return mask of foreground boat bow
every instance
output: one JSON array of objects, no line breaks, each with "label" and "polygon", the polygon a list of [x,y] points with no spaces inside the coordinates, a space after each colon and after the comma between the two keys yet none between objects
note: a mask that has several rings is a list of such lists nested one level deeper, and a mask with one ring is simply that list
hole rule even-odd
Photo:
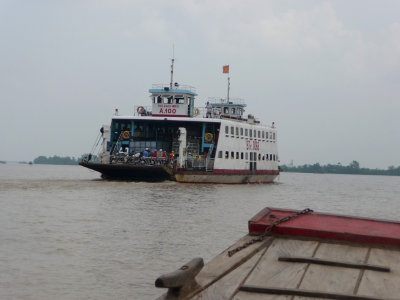
[{"label": "foreground boat bow", "polygon": [[[169,292],[158,299],[276,299],[277,295],[284,297],[304,297],[324,299],[355,299],[359,300],[386,299],[400,299],[400,226],[399,222],[313,212],[309,210],[305,211],[266,208],[249,221],[249,234],[244,237],[212,260],[190,281],[195,288],[189,289],[184,285],[175,284],[173,298]],[[183,293],[177,293],[182,288]]]}]

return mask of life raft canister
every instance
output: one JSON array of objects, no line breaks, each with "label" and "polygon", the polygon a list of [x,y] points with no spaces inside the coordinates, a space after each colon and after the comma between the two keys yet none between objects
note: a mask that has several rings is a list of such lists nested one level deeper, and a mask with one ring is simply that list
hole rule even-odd
[{"label": "life raft canister", "polygon": [[200,109],[198,108],[194,108],[193,114],[195,115],[193,116],[198,116],[200,113]]},{"label": "life raft canister", "polygon": [[145,110],[143,106],[139,106],[137,109],[137,111],[139,114],[143,114]]},{"label": "life raft canister", "polygon": [[206,133],[205,136],[204,141],[205,139],[205,142],[209,143],[213,141],[213,134],[211,133]]},{"label": "life raft canister", "polygon": [[122,137],[125,141],[126,140],[130,139],[130,132],[128,131],[123,131],[122,133]]}]

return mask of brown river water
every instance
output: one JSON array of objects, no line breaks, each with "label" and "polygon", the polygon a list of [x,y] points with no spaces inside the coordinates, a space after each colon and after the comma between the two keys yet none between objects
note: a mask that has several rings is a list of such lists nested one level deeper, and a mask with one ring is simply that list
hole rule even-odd
[{"label": "brown river water", "polygon": [[32,165],[4,164],[0,169],[0,299],[154,299],[166,290],[154,288],[154,281],[159,275],[175,270],[191,259],[200,256],[207,262],[241,237],[247,232],[247,221],[264,207],[272,207],[302,209],[308,207],[317,211],[389,219],[400,220],[400,177],[286,173],[282,173],[276,183],[263,185],[209,185],[181,184],[173,182],[149,183],[102,181],[98,173],[76,166]]}]

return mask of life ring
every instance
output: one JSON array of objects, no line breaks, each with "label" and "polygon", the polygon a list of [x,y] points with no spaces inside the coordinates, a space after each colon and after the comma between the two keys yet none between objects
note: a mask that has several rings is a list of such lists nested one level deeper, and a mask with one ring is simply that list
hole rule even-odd
[{"label": "life ring", "polygon": [[137,109],[137,111],[139,114],[143,114],[145,110],[143,106],[139,106]]},{"label": "life ring", "polygon": [[204,141],[205,139],[205,142],[209,143],[213,141],[213,134],[211,133],[206,133],[205,136]]},{"label": "life ring", "polygon": [[123,131],[122,133],[122,137],[125,141],[126,140],[130,139],[130,132],[128,131]]},{"label": "life ring", "polygon": [[194,113],[193,111],[194,116],[198,116],[200,113],[200,109],[198,108],[194,108]]}]

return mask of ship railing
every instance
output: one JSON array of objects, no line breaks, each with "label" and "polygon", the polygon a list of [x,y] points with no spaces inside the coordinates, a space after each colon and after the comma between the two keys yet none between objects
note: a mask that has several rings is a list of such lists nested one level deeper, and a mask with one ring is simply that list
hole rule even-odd
[{"label": "ship railing", "polygon": [[164,157],[137,157],[133,155],[119,154],[110,157],[110,164],[125,164],[129,165],[150,166],[160,166],[167,165],[171,162],[168,158]]},{"label": "ship railing", "polygon": [[219,104],[219,103],[224,104],[238,104],[245,105],[246,103],[244,99],[240,98],[229,98],[229,102],[226,98],[216,97],[209,97],[207,98],[210,103]]},{"label": "ship railing", "polygon": [[[192,92],[196,92],[196,88],[192,86],[188,85],[184,85],[178,84],[179,85],[174,84],[172,88],[172,89],[187,90]],[[170,88],[170,84],[152,84],[152,89],[161,89]]]},{"label": "ship railing", "polygon": [[[195,107],[193,112],[193,116],[199,118],[207,118],[207,108],[205,107]],[[211,113],[211,118],[215,118],[220,119],[222,116],[222,114],[220,110],[216,108],[212,108]]]},{"label": "ship railing", "polygon": [[195,170],[212,171],[214,166],[214,159],[203,157],[188,157],[185,162],[185,165],[184,169],[189,170]]}]

